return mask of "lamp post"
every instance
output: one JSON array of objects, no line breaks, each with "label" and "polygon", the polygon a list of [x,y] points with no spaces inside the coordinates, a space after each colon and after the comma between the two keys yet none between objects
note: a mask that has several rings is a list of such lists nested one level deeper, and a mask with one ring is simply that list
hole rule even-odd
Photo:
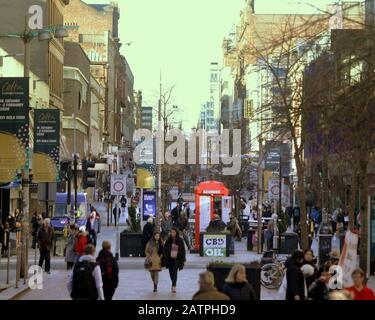
[{"label": "lamp post", "polygon": [[[30,78],[30,45],[32,40],[37,37],[39,41],[48,41],[52,39],[52,32],[55,38],[63,38],[69,35],[65,27],[60,25],[54,26],[48,26],[39,30],[30,30],[28,26],[27,16],[25,16],[25,20],[24,30],[20,33],[16,33],[0,34],[0,38],[17,38],[22,40],[24,45],[24,78]],[[21,230],[21,251],[24,246],[23,254],[21,253],[20,271],[19,276],[23,278],[26,284],[28,260],[28,237],[30,196],[30,190],[29,190],[31,181],[30,176],[30,162],[31,154],[28,146],[26,151],[27,155],[27,161],[26,166],[21,170],[23,171],[22,178],[22,206],[23,218]],[[32,129],[29,125],[29,130],[28,134],[29,136]],[[17,265],[19,265],[19,261],[17,259]],[[69,28],[78,28],[74,26]],[[29,115],[30,108],[29,107],[28,114]]]}]

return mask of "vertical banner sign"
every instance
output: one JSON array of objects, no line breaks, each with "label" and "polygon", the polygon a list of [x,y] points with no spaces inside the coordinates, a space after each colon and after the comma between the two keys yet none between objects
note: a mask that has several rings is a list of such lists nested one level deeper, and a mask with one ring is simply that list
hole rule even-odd
[{"label": "vertical banner sign", "polygon": [[0,78],[0,183],[6,183],[14,180],[18,170],[24,169],[28,169],[29,127],[29,78]]},{"label": "vertical banner sign", "polygon": [[230,220],[229,216],[232,209],[232,200],[231,196],[226,196],[222,197],[222,221],[226,223],[228,223]]},{"label": "vertical banner sign", "polygon": [[268,184],[268,197],[270,201],[274,199],[278,200],[279,198],[279,181],[275,179],[269,179]]},{"label": "vertical banner sign", "polygon": [[33,181],[37,183],[56,182],[57,180],[59,168],[60,138],[60,111],[56,109],[34,109],[34,141],[33,164]]},{"label": "vertical banner sign", "polygon": [[144,191],[143,194],[143,220],[147,220],[147,218],[151,215],[155,217],[156,217],[156,193],[153,191]]},{"label": "vertical banner sign", "polygon": [[345,235],[345,240],[342,251],[340,259],[339,264],[342,268],[343,278],[343,285],[345,288],[353,285],[351,275],[353,271],[357,268],[357,263],[358,257],[357,259],[358,241],[358,235],[351,232],[347,231]]},{"label": "vertical banner sign", "polygon": [[199,200],[200,204],[199,202],[200,209],[199,207],[200,216],[199,218],[200,220],[199,222],[200,226],[200,232],[205,232],[210,222],[211,218],[211,207],[210,196],[200,196]]}]

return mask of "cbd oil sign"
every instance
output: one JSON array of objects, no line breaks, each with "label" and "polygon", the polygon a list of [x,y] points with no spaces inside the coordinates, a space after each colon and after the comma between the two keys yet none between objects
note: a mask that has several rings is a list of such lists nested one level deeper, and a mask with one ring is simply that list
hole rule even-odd
[{"label": "cbd oil sign", "polygon": [[13,181],[18,170],[24,169],[28,168],[29,127],[29,82],[28,78],[0,78],[0,183],[9,182]]},{"label": "cbd oil sign", "polygon": [[225,234],[202,234],[203,238],[203,256],[208,257],[223,257],[227,256],[227,235]]},{"label": "cbd oil sign", "polygon": [[33,174],[34,176],[33,181],[38,183],[47,182],[56,182],[58,174],[59,162],[60,126],[60,111],[56,109],[35,109],[34,114],[34,142],[33,165]]}]

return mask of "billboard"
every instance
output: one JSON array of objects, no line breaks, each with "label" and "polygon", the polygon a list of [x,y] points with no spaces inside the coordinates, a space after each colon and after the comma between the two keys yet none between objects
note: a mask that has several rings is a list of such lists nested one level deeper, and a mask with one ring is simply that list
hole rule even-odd
[{"label": "billboard", "polygon": [[203,234],[203,256],[208,257],[226,257],[227,255],[227,236],[224,232],[224,234]]},{"label": "billboard", "polygon": [[151,215],[155,217],[156,217],[156,192],[152,191],[144,191],[143,194],[143,220],[147,220],[147,218]]},{"label": "billboard", "polygon": [[37,183],[56,182],[57,180],[59,170],[60,138],[60,111],[56,109],[36,109],[34,112],[34,141],[33,164],[33,181]]},{"label": "billboard", "polygon": [[29,145],[29,78],[0,78],[0,167],[0,183],[7,183],[14,180],[18,170],[27,169],[29,165],[28,157]]}]

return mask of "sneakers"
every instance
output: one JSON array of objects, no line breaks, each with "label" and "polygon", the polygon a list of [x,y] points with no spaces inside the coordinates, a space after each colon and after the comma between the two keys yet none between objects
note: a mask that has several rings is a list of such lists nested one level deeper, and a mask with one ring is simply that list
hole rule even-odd
[{"label": "sneakers", "polygon": [[172,293],[176,293],[176,287],[174,286],[172,286],[172,290],[171,288]]},{"label": "sneakers", "polygon": [[153,292],[157,292],[157,285],[154,285],[154,289]]}]

